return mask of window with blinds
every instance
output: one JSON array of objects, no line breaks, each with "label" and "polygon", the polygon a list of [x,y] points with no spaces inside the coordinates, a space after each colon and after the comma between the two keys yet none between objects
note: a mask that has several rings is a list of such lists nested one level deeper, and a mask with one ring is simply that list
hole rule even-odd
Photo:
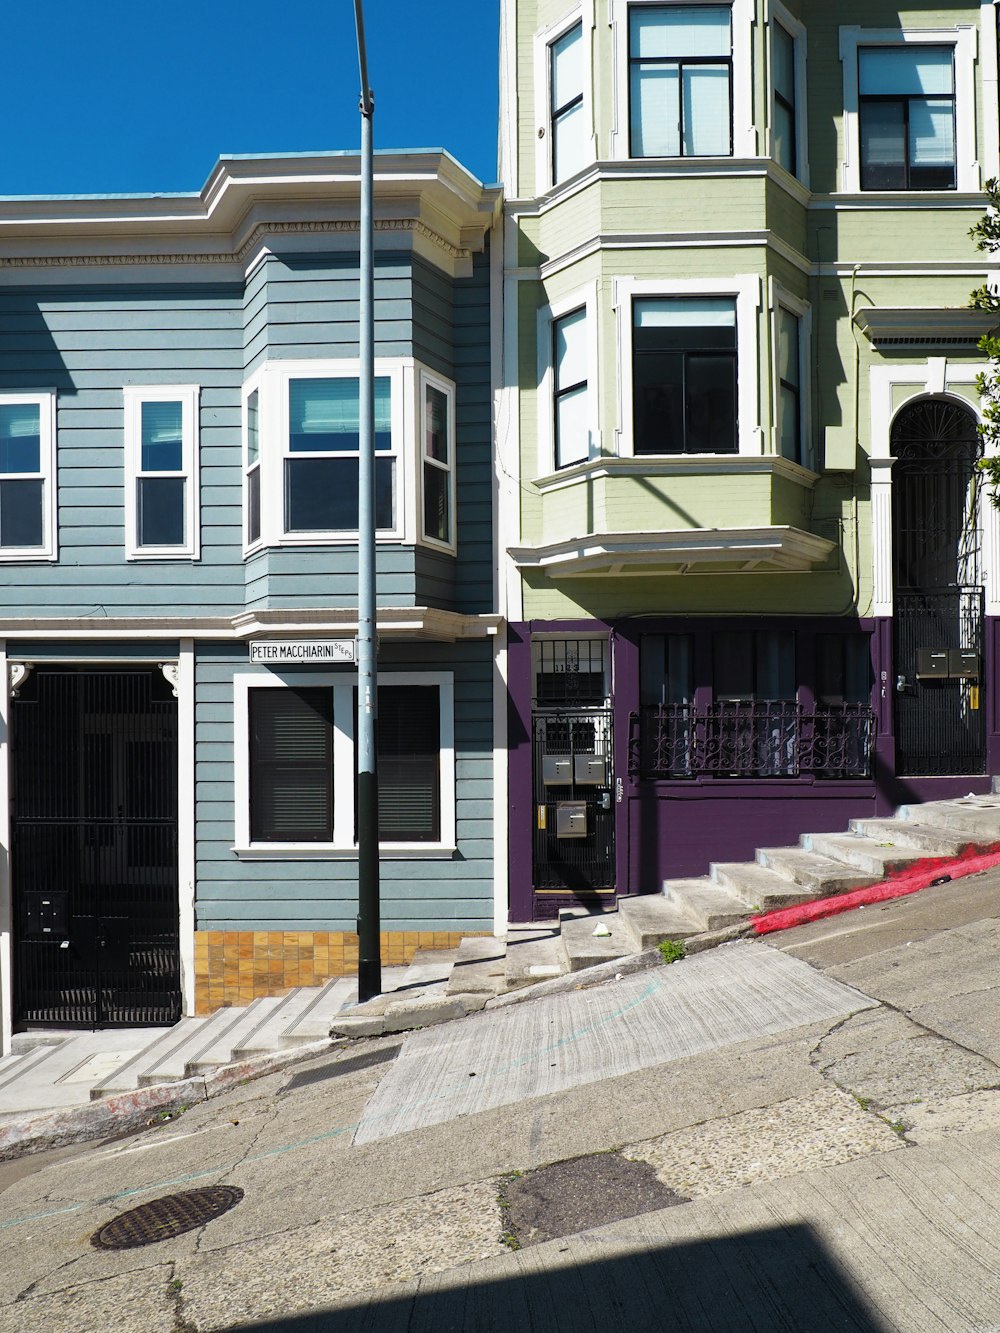
[{"label": "window with blinds", "polygon": [[332,842],[334,835],[333,770],[333,693],[327,688],[252,689],[249,694],[249,705],[251,838],[253,842]]},{"label": "window with blinds", "polygon": [[858,73],[861,188],[865,190],[953,189],[956,185],[956,145],[954,47],[915,44],[859,48]]},{"label": "window with blinds", "polygon": [[440,838],[440,705],[438,688],[432,686],[384,686],[379,688],[377,734],[379,801],[379,840],[393,842],[437,842]]},{"label": "window with blinds", "polygon": [[630,156],[637,157],[724,156],[732,155],[732,17],[729,5],[636,5],[629,10],[629,62]]},{"label": "window with blinds", "polygon": [[199,391],[197,386],[179,386],[125,387],[126,523],[127,552],[130,558],[195,558],[198,553],[198,519],[197,424]]}]

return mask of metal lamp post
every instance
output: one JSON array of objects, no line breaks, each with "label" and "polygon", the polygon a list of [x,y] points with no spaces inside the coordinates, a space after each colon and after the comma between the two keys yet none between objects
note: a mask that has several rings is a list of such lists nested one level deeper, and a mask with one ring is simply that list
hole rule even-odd
[{"label": "metal lamp post", "polygon": [[359,395],[358,621],[357,648],[358,667],[357,768],[358,904],[357,928],[359,937],[358,994],[361,1003],[381,993],[379,861],[378,830],[378,783],[375,727],[377,716],[377,640],[375,554],[374,343],[373,160],[372,129],[374,102],[368,79],[362,0],[354,0],[361,87],[360,103],[361,131]]}]

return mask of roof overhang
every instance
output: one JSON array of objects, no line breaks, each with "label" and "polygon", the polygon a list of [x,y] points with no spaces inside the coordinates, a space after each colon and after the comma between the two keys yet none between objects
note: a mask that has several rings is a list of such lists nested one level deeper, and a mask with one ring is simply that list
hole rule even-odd
[{"label": "roof overhang", "polygon": [[658,576],[691,573],[739,573],[753,571],[805,572],[825,562],[836,548],[834,542],[788,525],[756,528],[698,529],[635,533],[595,534],[535,547],[510,547],[509,554],[521,571],[537,570],[554,580],[585,577]]}]

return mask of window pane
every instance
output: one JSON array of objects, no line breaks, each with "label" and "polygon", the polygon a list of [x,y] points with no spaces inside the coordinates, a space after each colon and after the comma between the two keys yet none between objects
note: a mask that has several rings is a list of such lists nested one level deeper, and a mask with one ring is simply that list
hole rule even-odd
[{"label": "window pane", "polygon": [[683,151],[685,155],[716,156],[728,155],[730,151],[729,71],[727,66],[709,66],[690,66],[684,70],[683,85],[683,110],[684,140]]},{"label": "window pane", "polygon": [[[289,449],[293,452],[356,452],[359,446],[359,390],[357,378],[341,377],[325,379],[296,379],[289,382]],[[387,450],[391,448],[391,400],[390,381],[388,377],[376,377],[375,385],[375,448]]]},{"label": "window pane", "polygon": [[425,450],[426,456],[446,465],[450,462],[450,455],[448,435],[448,396],[441,390],[429,384],[426,386],[425,407]]},{"label": "window pane", "polygon": [[637,329],[652,329],[681,328],[685,330],[700,329],[730,329],[735,331],[735,305],[731,299],[711,297],[664,297],[634,301],[634,322]]},{"label": "window pane", "polygon": [[582,308],[556,321],[553,327],[555,373],[555,386],[558,391],[587,380],[586,330],[586,310]]},{"label": "window pane", "polygon": [[8,404],[0,406],[0,473],[38,473],[40,469],[40,407],[36,404]]},{"label": "window pane", "polygon": [[137,542],[139,546],[162,546],[183,545],[185,540],[185,477],[140,477],[137,482]]},{"label": "window pane", "polygon": [[555,405],[555,467],[562,467],[589,458],[588,400],[587,387],[583,386],[558,396]]},{"label": "window pane", "polygon": [[332,690],[307,689],[256,689],[249,692],[251,831],[251,841],[333,841],[333,735]]},{"label": "window pane", "polygon": [[141,470],[145,472],[181,472],[183,467],[182,405],[180,401],[143,401],[141,405]]},{"label": "window pane", "polygon": [[781,95],[788,104],[795,105],[795,83],[794,40],[781,24],[774,23],[772,30],[772,46],[773,82],[775,91]]},{"label": "window pane", "polygon": [[713,665],[714,677],[713,686],[716,699],[752,698],[754,694],[754,669],[753,636],[749,631],[737,632],[721,632],[713,635]]},{"label": "window pane", "polygon": [[679,453],[684,451],[684,394],[683,389],[684,369],[683,356],[679,353],[637,355],[634,363],[633,384],[634,416],[634,450],[635,454],[658,453]]},{"label": "window pane", "polygon": [[[286,460],[285,531],[292,532],[356,531],[358,524],[358,460],[354,458],[309,459],[297,458]],[[391,529],[394,525],[393,487],[395,459],[377,459],[375,471],[376,500],[375,504],[377,529]]]},{"label": "window pane", "polygon": [[756,698],[763,700],[793,700],[796,693],[795,671],[794,632],[790,630],[759,631],[755,636],[756,666]]},{"label": "window pane", "polygon": [[259,540],[261,534],[260,515],[260,467],[255,467],[247,474],[247,544],[249,545]]},{"label": "window pane", "polygon": [[675,157],[680,155],[680,139],[679,80],[677,67],[672,65],[632,67],[630,79],[631,155],[638,157],[650,157],[654,156]]},{"label": "window pane", "polygon": [[248,396],[247,407],[247,458],[248,466],[253,466],[259,459],[259,392],[255,390]]},{"label": "window pane", "polygon": [[801,462],[800,419],[799,396],[797,392],[782,385],[779,389],[779,453],[784,457],[797,462]]},{"label": "window pane", "polygon": [[380,686],[378,693],[377,745],[379,776],[379,838],[386,841],[436,841],[440,839],[440,696],[437,686]]},{"label": "window pane", "polygon": [[583,55],[582,24],[577,24],[551,45],[551,92],[553,113],[583,94]]},{"label": "window pane", "polygon": [[792,386],[799,387],[799,319],[784,307],[778,307],[778,370],[779,378]]},{"label": "window pane", "polygon": [[774,108],[773,142],[775,160],[787,170],[794,174],[796,169],[794,123],[791,109],[776,101]]},{"label": "window pane", "polygon": [[866,48],[859,50],[859,91],[861,95],[904,95],[951,94],[954,90],[953,63],[953,48],[909,44],[904,46],[877,48]]},{"label": "window pane", "polygon": [[640,683],[641,703],[648,706],[686,704],[693,701],[693,636],[686,634],[644,635],[640,642]]},{"label": "window pane", "polygon": [[903,103],[867,103],[860,108],[861,185],[865,189],[905,189],[907,185],[905,125]]},{"label": "window pane", "polygon": [[912,100],[909,106],[909,145],[911,166],[951,166],[955,160],[954,127],[953,107],[951,101],[934,101],[928,100]]},{"label": "window pane", "polygon": [[661,7],[636,7],[630,11],[630,54],[634,57],[728,56],[731,51],[730,6],[672,5]]},{"label": "window pane", "polygon": [[426,536],[449,544],[451,540],[450,505],[450,474],[444,469],[425,462],[424,469],[424,530]]},{"label": "window pane", "polygon": [[552,125],[553,147],[553,181],[557,183],[569,177],[584,166],[587,158],[584,134],[585,126],[583,102],[581,102],[564,112]]},{"label": "window pane", "polygon": [[0,481],[0,548],[41,547],[44,543],[43,498],[44,483],[40,478],[31,480]]},{"label": "window pane", "polygon": [[686,366],[686,453],[736,451],[736,400],[735,359],[730,355],[720,356],[698,353],[688,356]]},{"label": "window pane", "polygon": [[817,674],[817,697],[819,702],[828,704],[851,703],[867,703],[870,699],[870,645],[868,636],[860,634],[842,635],[817,635],[816,644]]}]

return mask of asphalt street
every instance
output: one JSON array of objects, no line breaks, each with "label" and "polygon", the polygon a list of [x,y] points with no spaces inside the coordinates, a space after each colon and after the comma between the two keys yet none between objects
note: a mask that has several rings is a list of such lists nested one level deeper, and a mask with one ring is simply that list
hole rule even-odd
[{"label": "asphalt street", "polygon": [[[416,1033],[364,1042],[249,1084],[127,1138],[0,1165],[0,1330],[307,1330],[731,1330],[1000,1332],[1000,983],[1000,875],[990,873],[738,947],[723,949],[589,991],[541,999]],[[180,1192],[228,1187],[229,1210],[183,1234],[126,1249],[97,1249],[91,1237],[123,1214]]]}]

